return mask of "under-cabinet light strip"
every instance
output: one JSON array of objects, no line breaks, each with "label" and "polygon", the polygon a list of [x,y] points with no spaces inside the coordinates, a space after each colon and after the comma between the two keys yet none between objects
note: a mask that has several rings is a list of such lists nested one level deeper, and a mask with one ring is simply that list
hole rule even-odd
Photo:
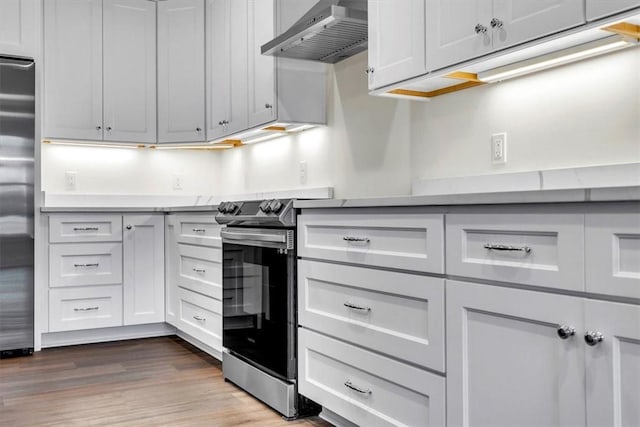
[{"label": "under-cabinet light strip", "polygon": [[478,74],[478,80],[490,83],[516,77],[538,71],[588,58],[617,50],[637,44],[637,40],[631,38],[620,36],[613,36],[565,49],[548,54],[489,70]]}]

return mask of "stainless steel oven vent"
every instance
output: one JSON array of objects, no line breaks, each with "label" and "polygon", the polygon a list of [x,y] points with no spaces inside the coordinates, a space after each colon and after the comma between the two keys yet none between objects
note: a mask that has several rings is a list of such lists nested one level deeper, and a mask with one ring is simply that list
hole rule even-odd
[{"label": "stainless steel oven vent", "polygon": [[288,30],[278,37],[262,46],[261,50],[262,54],[289,58],[311,60],[334,64],[367,49],[368,35],[367,13],[366,9],[359,9],[330,3],[337,3],[333,1],[320,1],[316,6]]}]

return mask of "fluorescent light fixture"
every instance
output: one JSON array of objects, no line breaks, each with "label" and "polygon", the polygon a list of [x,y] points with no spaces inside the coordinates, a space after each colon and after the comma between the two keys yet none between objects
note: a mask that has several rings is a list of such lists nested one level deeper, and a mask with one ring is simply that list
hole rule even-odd
[{"label": "fluorescent light fixture", "polygon": [[99,143],[99,144],[88,142],[81,142],[61,141],[43,140],[42,143],[45,144],[65,146],[91,147],[96,148],[110,148],[133,149],[137,149],[146,148],[146,145],[121,144],[105,144]]},{"label": "fluorescent light fixture", "polygon": [[235,146],[232,144],[217,144],[213,145],[203,145],[193,146],[185,145],[179,146],[181,145],[163,146],[155,146],[149,147],[158,150],[201,150],[208,151],[213,150],[233,148]]},{"label": "fluorescent light fixture", "polygon": [[316,127],[315,125],[306,124],[302,124],[302,125],[295,126],[295,125],[290,128],[287,129],[287,132],[290,133],[294,133],[299,132],[310,129]]},{"label": "fluorescent light fixture", "polygon": [[561,50],[548,54],[489,70],[484,72],[478,73],[478,80],[489,83],[507,79],[569,63],[610,52],[638,44],[637,40],[630,38],[616,35],[577,46]]}]

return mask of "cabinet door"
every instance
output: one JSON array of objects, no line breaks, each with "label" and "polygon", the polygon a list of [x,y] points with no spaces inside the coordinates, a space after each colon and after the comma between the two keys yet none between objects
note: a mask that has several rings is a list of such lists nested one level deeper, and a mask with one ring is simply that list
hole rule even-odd
[{"label": "cabinet door", "polygon": [[640,299],[640,212],[626,213],[610,213],[599,213],[587,214],[585,218],[585,244],[586,288],[587,292]]},{"label": "cabinet door", "polygon": [[600,301],[588,300],[585,303],[585,327],[588,332],[601,333],[604,339],[592,346],[586,345],[586,401],[587,427],[609,426],[640,426],[640,306]]},{"label": "cabinet door", "polygon": [[44,5],[44,137],[55,138],[101,140],[103,137],[102,104],[102,0],[47,0]]},{"label": "cabinet door", "polygon": [[205,141],[204,125],[205,121],[205,51],[204,0],[171,0],[158,3],[158,142],[176,142]]},{"label": "cabinet door", "polygon": [[369,23],[368,27],[369,83],[369,89],[374,89],[426,73],[426,29],[425,0],[369,0],[368,5],[368,13]]},{"label": "cabinet door", "polygon": [[177,327],[178,317],[177,311],[178,307],[178,252],[176,222],[176,216],[168,214],[165,219],[165,290],[166,322]]},{"label": "cabinet door", "polygon": [[275,57],[261,54],[261,46],[274,38],[275,30],[275,9],[273,0],[248,0],[248,87],[249,127],[257,126],[272,121],[276,119],[276,102]]},{"label": "cabinet door", "polygon": [[474,58],[490,52],[492,48],[490,25],[492,13],[492,0],[426,0],[427,56],[427,69],[436,70]]},{"label": "cabinet door", "polygon": [[580,298],[484,285],[447,281],[446,287],[447,363],[447,419],[450,426],[531,426],[564,427],[585,425],[584,344],[580,336],[574,335],[562,340],[557,331],[562,324],[574,327],[577,335],[583,331],[583,306]]},{"label": "cabinet door", "polygon": [[491,31],[493,35],[493,49],[505,48],[583,24],[585,20],[585,6],[583,0],[555,0],[533,1],[509,0],[494,0],[494,6],[492,18],[493,22]]},{"label": "cabinet door", "polygon": [[36,26],[37,20],[36,9],[36,0],[2,0],[0,3],[0,55],[5,55],[27,57],[34,57],[36,49]]},{"label": "cabinet door", "polygon": [[160,215],[130,215],[122,217],[125,225],[123,245],[124,263],[123,267],[124,273],[123,283],[124,291],[124,324],[129,325],[161,322],[165,321],[164,268],[164,217]]},{"label": "cabinet door", "polygon": [[104,122],[105,130],[104,139],[110,141],[120,141],[156,143],[156,3],[143,0],[104,0]]},{"label": "cabinet door", "polygon": [[247,0],[240,1],[222,0],[207,0],[206,49],[208,53],[206,61],[207,109],[207,140],[214,140],[244,129],[248,128],[247,107],[248,98],[247,85],[247,34],[246,30],[247,16]]},{"label": "cabinet door", "polygon": [[636,0],[586,0],[586,16],[588,21],[594,20],[627,10],[640,7],[640,1]]}]

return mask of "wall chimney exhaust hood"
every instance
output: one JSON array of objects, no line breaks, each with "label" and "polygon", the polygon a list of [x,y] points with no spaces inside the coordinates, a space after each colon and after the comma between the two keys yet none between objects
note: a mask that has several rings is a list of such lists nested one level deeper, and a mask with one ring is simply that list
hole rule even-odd
[{"label": "wall chimney exhaust hood", "polygon": [[279,36],[261,47],[262,54],[280,57],[317,61],[334,64],[355,54],[367,49],[368,32],[367,17],[367,0],[321,0],[289,29]]}]

